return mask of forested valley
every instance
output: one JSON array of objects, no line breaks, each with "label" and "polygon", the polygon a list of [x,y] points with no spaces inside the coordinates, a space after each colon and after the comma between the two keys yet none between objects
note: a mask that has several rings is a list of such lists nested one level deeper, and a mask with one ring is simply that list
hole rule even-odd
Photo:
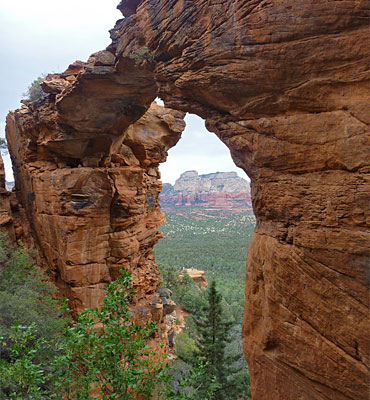
[{"label": "forested valley", "polygon": [[[12,246],[4,235],[0,237],[0,295],[1,299],[0,338],[0,399],[72,399],[93,399],[92,388],[102,390],[107,399],[134,399],[139,395],[146,399],[175,400],[250,400],[249,371],[243,356],[241,334],[244,300],[245,257],[255,224],[253,213],[246,215],[212,211],[207,213],[167,214],[167,221],[162,227],[164,237],[154,249],[162,276],[162,282],[159,292],[171,290],[173,300],[178,304],[179,318],[175,322],[179,329],[174,339],[169,337],[172,350],[167,360],[148,361],[154,354],[146,345],[158,328],[154,322],[141,326],[130,322],[129,302],[134,293],[131,288],[132,277],[122,269],[120,278],[106,286],[106,296],[102,309],[86,309],[72,322],[68,310],[61,300],[54,300],[57,291],[35,263],[35,254],[21,246]],[[208,289],[194,281],[185,270],[189,268],[203,270],[208,283]],[[100,334],[93,328],[97,320],[103,328]]]},{"label": "forested valley", "polygon": [[243,357],[241,331],[243,318],[246,253],[254,230],[255,220],[253,213],[243,214],[215,211],[201,212],[189,209],[174,213],[166,213],[166,221],[159,230],[165,235],[155,247],[156,259],[162,275],[162,286],[172,290],[172,299],[188,314],[185,318],[185,327],[175,336],[175,350],[178,357],[173,366],[173,375],[179,374],[191,369],[197,349],[199,327],[196,323],[204,318],[204,311],[207,306],[207,296],[209,291],[194,282],[186,273],[186,269],[192,268],[205,271],[205,276],[209,285],[214,281],[221,296],[222,314],[224,321],[229,324],[229,338],[225,350],[229,363],[232,367],[229,373],[230,380],[237,389],[237,394],[229,393],[231,399],[248,398],[249,388],[246,384],[249,378],[248,368]]}]

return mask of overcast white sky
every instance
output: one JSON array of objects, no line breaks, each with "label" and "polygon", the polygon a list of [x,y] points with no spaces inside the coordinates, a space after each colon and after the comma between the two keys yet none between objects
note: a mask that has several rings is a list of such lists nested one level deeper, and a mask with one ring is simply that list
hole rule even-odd
[{"label": "overcast white sky", "polygon": [[[116,7],[119,0],[49,0],[0,0],[0,136],[4,138],[5,117],[9,110],[18,108],[20,99],[30,83],[42,73],[60,72],[66,69],[68,65],[77,59],[85,61],[91,53],[105,48],[110,42],[108,30],[114,26],[116,20],[123,17]],[[180,141],[169,153],[168,161],[161,166],[162,180],[173,184],[180,174],[186,170],[195,169],[201,174],[219,171],[238,171],[239,176],[247,178],[243,171],[235,166],[225,145],[213,134],[206,131],[203,121],[198,116],[188,115],[186,119],[187,127]],[[5,157],[7,181],[13,180],[9,157]]]}]

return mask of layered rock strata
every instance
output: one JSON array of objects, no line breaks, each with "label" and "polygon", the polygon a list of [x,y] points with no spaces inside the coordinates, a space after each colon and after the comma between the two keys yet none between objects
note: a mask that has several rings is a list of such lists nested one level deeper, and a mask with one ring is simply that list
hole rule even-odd
[{"label": "layered rock strata", "polygon": [[[139,187],[146,193],[154,181],[126,175],[118,186],[117,202],[110,200],[117,174],[112,171],[109,181],[101,171],[114,140],[142,115],[158,93],[168,107],[197,114],[205,119],[207,127],[227,145],[236,164],[247,172],[251,179],[252,196],[257,225],[247,259],[246,300],[244,328],[244,350],[250,367],[253,399],[316,400],[368,400],[369,330],[368,266],[369,261],[368,210],[369,137],[368,88],[368,3],[363,0],[299,0],[293,1],[267,0],[245,1],[122,0],[119,7],[127,17],[119,21],[111,32],[112,44],[88,64],[75,64],[64,74],[52,77],[43,90],[51,94],[39,104],[33,104],[10,115],[7,135],[17,173],[17,190],[33,224],[34,232],[45,252],[59,267],[73,297],[78,286],[96,290],[113,268],[89,255],[88,247],[102,258],[105,249],[118,248],[115,260],[129,260],[130,269],[142,277],[143,256],[147,267],[153,264],[152,251],[157,223],[150,224],[138,203],[124,216],[118,212],[119,221],[107,238],[103,220],[97,226],[100,240],[91,239],[87,248],[81,232],[71,240],[67,237],[75,232],[68,223],[90,206],[100,216],[107,202],[114,203],[113,216]],[[43,171],[42,160],[69,171],[64,179],[49,172],[36,183],[32,177]],[[135,254],[121,254],[122,240],[130,241],[136,231]],[[155,288],[157,274],[146,270],[146,278]],[[75,273],[70,265],[82,265],[87,274]],[[64,261],[64,243],[74,249]],[[66,218],[62,228],[53,229],[58,218]],[[83,168],[81,184],[73,169]],[[59,146],[67,137],[75,140]],[[114,240],[116,227],[119,243]],[[50,101],[51,108],[42,106]],[[86,301],[94,297],[86,294]]]},{"label": "layered rock strata", "polygon": [[85,306],[94,307],[99,306],[102,300],[104,284],[115,278],[120,267],[125,266],[133,275],[138,300],[154,295],[159,282],[159,274],[154,261],[153,246],[161,235],[156,231],[164,218],[158,204],[158,195],[161,189],[159,179],[158,163],[165,160],[168,147],[177,141],[184,127],[183,113],[169,110],[154,104],[142,118],[120,135],[115,132],[102,133],[93,130],[93,124],[88,132],[74,131],[57,122],[54,102],[47,97],[37,109],[32,106],[25,106],[8,116],[7,135],[13,162],[17,194],[26,211],[41,253],[47,265],[54,270],[60,287],[69,298],[75,311]]},{"label": "layered rock strata", "polygon": [[174,187],[170,184],[164,184],[160,197],[160,204],[163,211],[168,212],[182,212],[183,207],[192,207],[196,209],[217,211],[228,211],[240,213],[247,211],[252,211],[250,188],[249,184],[245,179],[238,177],[237,172],[218,172],[209,174],[199,175],[197,171],[186,171],[176,181]]},{"label": "layered rock strata", "polygon": [[241,193],[243,192],[250,193],[249,183],[245,179],[238,177],[237,172],[221,172],[199,175],[197,171],[186,171],[177,179],[173,188],[174,192],[180,192],[184,194],[207,193],[220,193],[224,192],[231,193]]}]

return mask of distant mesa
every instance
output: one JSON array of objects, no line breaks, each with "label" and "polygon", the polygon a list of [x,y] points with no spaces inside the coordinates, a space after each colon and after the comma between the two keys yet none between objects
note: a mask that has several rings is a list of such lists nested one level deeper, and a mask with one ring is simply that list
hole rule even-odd
[{"label": "distant mesa", "polygon": [[252,207],[249,182],[238,176],[236,172],[218,172],[207,174],[199,175],[197,171],[191,170],[181,174],[174,184],[164,183],[160,198],[160,202],[162,209],[166,212],[175,212],[187,207],[197,208],[205,210],[219,210],[237,212],[251,211]]}]

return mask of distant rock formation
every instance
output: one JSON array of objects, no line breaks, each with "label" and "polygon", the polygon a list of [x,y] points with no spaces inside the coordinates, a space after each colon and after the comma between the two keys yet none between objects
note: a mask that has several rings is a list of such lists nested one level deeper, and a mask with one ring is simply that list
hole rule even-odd
[{"label": "distant rock formation", "polygon": [[187,171],[181,174],[180,178],[176,180],[174,187],[174,191],[183,193],[183,194],[206,193],[215,193],[226,192],[237,193],[246,192],[250,193],[250,187],[248,182],[244,179],[238,176],[236,172],[219,172],[201,175],[199,175],[197,171],[193,170],[191,171]]},{"label": "distant rock formation", "polygon": [[163,211],[168,212],[175,212],[184,207],[193,207],[200,208],[204,210],[220,210],[238,212],[252,210],[250,190],[249,183],[244,179],[238,176],[236,172],[219,172],[201,175],[199,175],[197,171],[193,170],[182,173],[179,179],[177,179],[174,186],[168,183],[163,184],[163,188],[160,197],[160,203]]},{"label": "distant rock formation", "polygon": [[208,282],[205,275],[205,271],[193,268],[189,268],[185,270],[187,271],[186,272],[195,283],[204,288],[207,288],[208,286]]}]

